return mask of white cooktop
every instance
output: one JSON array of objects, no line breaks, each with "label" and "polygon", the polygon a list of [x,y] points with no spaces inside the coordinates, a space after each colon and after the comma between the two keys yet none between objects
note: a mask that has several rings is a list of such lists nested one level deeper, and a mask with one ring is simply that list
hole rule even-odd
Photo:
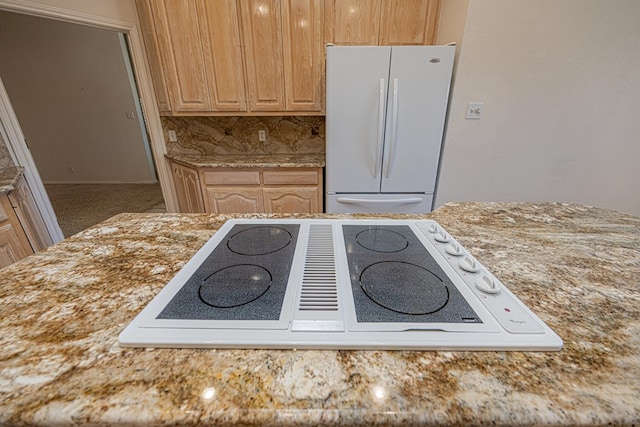
[{"label": "white cooktop", "polygon": [[120,345],[138,347],[386,349],[446,350],[561,350],[562,339],[524,305],[509,289],[438,224],[429,220],[368,220],[346,219],[271,220],[239,219],[226,222],[185,266],[122,332],[119,338]]}]

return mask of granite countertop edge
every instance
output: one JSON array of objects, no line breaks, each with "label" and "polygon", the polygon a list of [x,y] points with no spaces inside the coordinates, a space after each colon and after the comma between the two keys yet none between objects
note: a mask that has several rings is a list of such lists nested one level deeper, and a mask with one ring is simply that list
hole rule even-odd
[{"label": "granite countertop edge", "polygon": [[291,154],[286,154],[166,154],[165,157],[177,163],[194,168],[288,168],[304,167],[315,168],[325,166],[325,153]]}]

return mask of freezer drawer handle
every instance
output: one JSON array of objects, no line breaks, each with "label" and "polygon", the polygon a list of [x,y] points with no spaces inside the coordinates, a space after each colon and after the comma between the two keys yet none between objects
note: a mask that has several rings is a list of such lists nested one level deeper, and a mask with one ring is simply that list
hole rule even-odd
[{"label": "freezer drawer handle", "polygon": [[376,158],[374,168],[373,178],[378,178],[378,171],[380,171],[382,166],[382,154],[384,131],[384,103],[385,87],[385,83],[384,79],[380,79],[379,84],[379,106],[378,129],[378,138],[376,152]]},{"label": "freezer drawer handle", "polygon": [[367,199],[355,198],[339,197],[335,200],[340,203],[355,204],[406,204],[421,203],[424,199],[417,197],[413,197],[398,199]]}]

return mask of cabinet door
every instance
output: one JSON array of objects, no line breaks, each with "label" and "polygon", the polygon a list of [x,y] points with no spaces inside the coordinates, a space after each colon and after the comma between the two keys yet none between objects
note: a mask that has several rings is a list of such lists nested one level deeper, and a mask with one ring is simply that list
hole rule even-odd
[{"label": "cabinet door", "polygon": [[149,0],[136,0],[136,4],[140,21],[143,38],[145,43],[147,56],[149,61],[149,65],[158,107],[161,113],[166,113],[171,111],[171,106],[168,94],[165,77],[160,56],[158,41],[156,37],[157,32],[155,23]]},{"label": "cabinet door", "polygon": [[33,251],[25,234],[14,212],[11,204],[6,194],[0,194],[0,269],[33,253]]},{"label": "cabinet door", "polygon": [[281,3],[282,11],[282,20],[286,107],[287,111],[322,111],[322,107],[324,55],[324,27],[323,4],[322,0],[286,0]]},{"label": "cabinet door", "polygon": [[22,245],[21,241],[18,236],[15,229],[12,224],[8,222],[0,223],[0,268],[5,267],[29,255]]},{"label": "cabinet door", "polygon": [[244,83],[244,76],[242,60],[238,12],[235,0],[204,0],[199,3],[200,23],[203,30],[202,42],[205,47],[205,63],[207,67],[209,90],[211,96],[212,110],[219,111],[246,111],[246,97]]},{"label": "cabinet door", "polygon": [[42,250],[53,244],[52,240],[27,184],[23,176],[16,185],[14,190],[9,194],[9,198],[14,208],[16,214],[29,241],[31,246],[35,252]]},{"label": "cabinet door", "polygon": [[195,213],[204,212],[204,206],[200,184],[197,171],[172,162],[171,167],[180,212],[185,213]]},{"label": "cabinet door", "polygon": [[380,14],[380,0],[329,0],[327,11],[327,25],[331,30],[327,40],[337,45],[378,45]]},{"label": "cabinet door", "polygon": [[[163,91],[168,92],[174,112],[246,111],[246,99],[237,6],[235,0],[137,0],[138,9],[145,36],[150,64],[160,110],[169,110],[169,102],[163,99]],[[163,65],[154,71],[154,63]],[[166,81],[166,88],[161,84]]]},{"label": "cabinet door", "polygon": [[320,205],[319,201],[321,197],[317,188],[301,187],[292,187],[290,188],[264,188],[265,206],[265,212],[270,213],[316,213],[320,211],[319,207]]},{"label": "cabinet door", "polygon": [[207,187],[205,191],[207,195],[207,212],[214,213],[247,213],[264,212],[264,204],[262,190],[258,187],[254,188],[236,187]]},{"label": "cabinet door", "polygon": [[156,24],[157,38],[163,64],[165,64],[165,75],[167,79],[169,92],[174,111],[178,112],[199,111],[206,111],[211,109],[205,63],[206,47],[201,41],[201,32],[197,0],[155,0],[150,3],[154,20]]},{"label": "cabinet door", "polygon": [[280,1],[276,0],[241,0],[242,29],[244,40],[244,52],[247,69],[247,83],[249,90],[249,97],[250,111],[284,111],[285,107],[282,41]]},{"label": "cabinet door", "polygon": [[383,0],[381,17],[379,43],[381,45],[429,45],[434,43],[437,30],[439,2],[439,0]]},{"label": "cabinet door", "polygon": [[434,44],[437,28],[440,0],[327,0],[328,8],[326,12],[328,15],[326,23],[328,35],[327,40],[337,45],[425,45]]}]

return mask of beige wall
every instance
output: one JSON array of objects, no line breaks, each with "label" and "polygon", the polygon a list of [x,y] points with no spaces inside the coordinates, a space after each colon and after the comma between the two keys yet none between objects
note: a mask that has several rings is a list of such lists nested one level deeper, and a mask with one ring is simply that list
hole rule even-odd
[{"label": "beige wall", "polygon": [[441,45],[455,42],[459,47],[462,43],[469,0],[443,0],[441,4],[438,32],[437,37],[436,44]]},{"label": "beige wall", "polygon": [[[148,159],[125,66],[121,45],[116,32],[8,12],[0,12],[0,56],[13,59],[0,63],[0,73],[42,178],[44,182],[155,182],[155,175]],[[127,119],[127,112],[134,113],[134,119]]]},{"label": "beige wall", "polygon": [[[441,205],[448,201],[479,200],[510,201],[556,201],[589,204],[639,215],[640,153],[640,77],[640,2],[633,0],[604,1],[600,0],[484,0],[469,2],[462,49],[453,93],[436,204]],[[467,101],[485,102],[482,120],[464,120]]]}]

